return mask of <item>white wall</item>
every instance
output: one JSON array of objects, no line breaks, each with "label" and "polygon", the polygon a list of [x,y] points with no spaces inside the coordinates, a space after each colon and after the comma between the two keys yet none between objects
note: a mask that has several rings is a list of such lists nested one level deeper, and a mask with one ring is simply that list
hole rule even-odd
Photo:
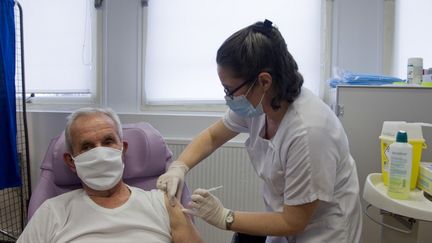
[{"label": "white wall", "polygon": [[103,78],[104,82],[103,104],[120,112],[136,112],[140,110],[141,88],[141,46],[142,32],[141,23],[143,10],[140,0],[125,0],[120,1],[114,0],[105,0],[101,11],[103,11],[103,34],[104,46],[103,50],[104,74]]}]

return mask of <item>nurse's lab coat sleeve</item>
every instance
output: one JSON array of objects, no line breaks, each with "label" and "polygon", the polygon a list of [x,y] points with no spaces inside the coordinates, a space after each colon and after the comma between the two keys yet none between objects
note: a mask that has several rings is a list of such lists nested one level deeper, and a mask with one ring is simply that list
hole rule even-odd
[{"label": "nurse's lab coat sleeve", "polygon": [[223,122],[226,127],[231,130],[235,132],[242,133],[247,133],[249,130],[249,125],[247,121],[243,118],[234,113],[233,111],[229,110],[225,113],[225,114],[223,118]]},{"label": "nurse's lab coat sleeve", "polygon": [[330,202],[332,200],[334,191],[337,165],[339,158],[337,146],[335,141],[331,134],[325,129],[317,127],[308,128],[308,129],[294,140],[289,149],[286,163],[287,167],[285,176],[286,180],[284,194],[284,203],[290,205],[296,205],[308,203],[318,200]]}]

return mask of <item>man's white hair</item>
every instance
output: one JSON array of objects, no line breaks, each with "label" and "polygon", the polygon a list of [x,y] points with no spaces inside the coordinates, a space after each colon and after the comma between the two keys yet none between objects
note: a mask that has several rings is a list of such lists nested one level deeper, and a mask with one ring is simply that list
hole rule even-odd
[{"label": "man's white hair", "polygon": [[102,114],[107,116],[113,120],[111,121],[114,121],[116,128],[116,132],[120,139],[122,139],[123,135],[122,134],[122,128],[120,120],[118,116],[112,109],[108,108],[97,108],[88,107],[84,108],[81,108],[75,111],[66,118],[67,120],[65,131],[66,145],[67,150],[72,153],[72,140],[70,132],[70,129],[72,125],[79,117],[84,116],[98,114]]}]

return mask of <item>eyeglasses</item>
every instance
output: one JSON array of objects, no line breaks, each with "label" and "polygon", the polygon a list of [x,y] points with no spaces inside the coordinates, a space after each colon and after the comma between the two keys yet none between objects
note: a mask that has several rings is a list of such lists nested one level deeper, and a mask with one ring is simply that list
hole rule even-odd
[{"label": "eyeglasses", "polygon": [[249,83],[250,83],[250,80],[248,80],[244,82],[236,88],[231,91],[226,88],[225,86],[224,91],[226,95],[226,96],[232,99],[233,99],[233,96],[235,92],[236,92],[244,86]]}]

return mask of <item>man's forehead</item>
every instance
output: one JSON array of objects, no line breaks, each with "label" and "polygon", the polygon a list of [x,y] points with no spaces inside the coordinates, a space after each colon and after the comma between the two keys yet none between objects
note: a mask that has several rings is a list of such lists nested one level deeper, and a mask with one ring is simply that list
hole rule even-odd
[{"label": "man's forehead", "polygon": [[107,127],[109,126],[115,129],[115,123],[111,118],[104,114],[97,113],[95,114],[90,114],[82,115],[76,118],[71,127],[72,128],[80,130],[88,127],[97,126],[102,126]]},{"label": "man's forehead", "polygon": [[92,136],[96,135],[101,136],[117,136],[116,129],[116,125],[114,121],[109,117],[103,114],[93,114],[91,115],[87,115],[78,117],[74,122],[71,127],[71,135],[85,136],[86,134]]}]

